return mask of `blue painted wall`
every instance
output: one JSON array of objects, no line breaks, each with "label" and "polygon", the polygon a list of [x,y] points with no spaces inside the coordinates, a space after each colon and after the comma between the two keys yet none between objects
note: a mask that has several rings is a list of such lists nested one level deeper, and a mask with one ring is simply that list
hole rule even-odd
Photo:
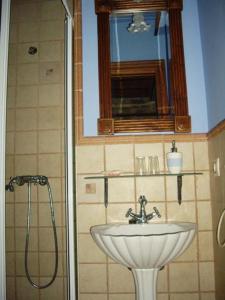
[{"label": "blue painted wall", "polygon": [[[195,133],[208,132],[208,127],[207,110],[205,88],[203,63],[199,25],[198,4],[196,0],[184,0],[184,8],[182,17],[183,25],[183,31],[185,54],[186,73],[189,103],[189,113],[192,118],[192,132]],[[99,116],[99,101],[98,86],[97,37],[97,19],[94,10],[94,0],[82,0],[82,10],[83,53],[83,74],[84,104],[84,136],[97,136],[97,119]]]},{"label": "blue painted wall", "polygon": [[208,114],[208,119],[209,129],[211,129],[221,121],[225,119],[225,32],[224,34],[225,26],[225,0],[198,0],[200,27],[202,43],[202,51],[203,55],[205,79]]}]

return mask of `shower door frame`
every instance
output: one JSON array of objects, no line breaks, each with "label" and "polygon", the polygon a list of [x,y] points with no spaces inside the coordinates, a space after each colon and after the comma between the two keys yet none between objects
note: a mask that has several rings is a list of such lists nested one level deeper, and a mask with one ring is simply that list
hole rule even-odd
[{"label": "shower door frame", "polygon": [[[66,46],[65,61],[65,100],[66,104],[65,115],[65,127],[66,165],[66,177],[67,221],[67,252],[68,288],[67,300],[76,300],[76,275],[75,246],[74,213],[74,180],[73,157],[73,152],[74,148],[73,143],[73,109],[72,86],[72,45],[73,23],[72,15],[67,4],[67,0],[61,0],[66,10],[65,31],[66,37],[65,42]],[[0,250],[0,300],[6,300],[6,279],[5,246],[5,161],[6,157],[5,152],[6,136],[6,110],[7,88],[8,61],[9,39],[10,7],[11,1],[9,0],[2,0],[2,4],[0,14],[1,19],[0,20],[1,27],[0,28],[0,90],[0,170]]]},{"label": "shower door frame", "polygon": [[5,300],[6,298],[6,276],[5,253],[5,187],[5,147],[6,137],[5,139],[6,131],[6,109],[7,87],[8,61],[9,30],[10,12],[10,0],[3,0],[1,4],[0,18],[0,25],[1,23],[0,32],[0,89],[0,167],[0,217],[0,299]]}]

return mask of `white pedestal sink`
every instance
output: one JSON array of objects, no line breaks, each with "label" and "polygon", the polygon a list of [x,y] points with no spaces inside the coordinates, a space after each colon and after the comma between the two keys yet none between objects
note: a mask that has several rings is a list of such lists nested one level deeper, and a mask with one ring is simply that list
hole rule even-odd
[{"label": "white pedestal sink", "polygon": [[192,242],[196,231],[196,224],[192,223],[172,222],[174,223],[130,224],[116,224],[97,225],[90,228],[91,234],[94,240],[101,249],[106,254],[116,262],[121,264],[131,269],[134,277],[136,292],[136,300],[156,300],[156,290],[157,276],[159,269],[184,252]]}]

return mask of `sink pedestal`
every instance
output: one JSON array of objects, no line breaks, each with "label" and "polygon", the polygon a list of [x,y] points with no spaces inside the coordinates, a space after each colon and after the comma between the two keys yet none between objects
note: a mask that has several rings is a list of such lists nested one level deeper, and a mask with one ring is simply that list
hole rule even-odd
[{"label": "sink pedestal", "polygon": [[136,292],[136,300],[156,300],[156,291],[157,277],[159,269],[132,269],[132,272],[134,277]]}]

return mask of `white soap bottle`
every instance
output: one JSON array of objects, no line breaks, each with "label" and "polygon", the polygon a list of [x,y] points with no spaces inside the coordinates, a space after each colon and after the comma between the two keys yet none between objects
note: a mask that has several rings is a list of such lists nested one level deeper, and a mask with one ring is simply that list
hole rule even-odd
[{"label": "white soap bottle", "polygon": [[183,156],[181,152],[177,152],[177,149],[175,145],[175,139],[174,141],[173,139],[172,144],[171,152],[167,153],[167,165],[169,173],[173,174],[177,174],[181,173],[182,169],[183,160]]}]

